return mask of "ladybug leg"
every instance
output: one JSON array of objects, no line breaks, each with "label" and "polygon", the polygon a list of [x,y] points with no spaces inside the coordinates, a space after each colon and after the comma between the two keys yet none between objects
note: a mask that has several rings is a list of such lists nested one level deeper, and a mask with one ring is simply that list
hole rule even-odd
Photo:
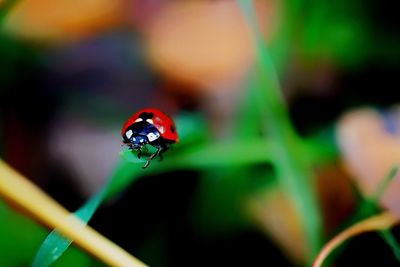
[{"label": "ladybug leg", "polygon": [[138,159],[140,159],[143,153],[147,153],[148,151],[146,147],[144,146],[141,147],[137,149],[138,153],[137,155]]},{"label": "ladybug leg", "polygon": [[159,161],[162,161],[163,159],[163,153],[168,150],[169,146],[168,144],[164,144],[166,145],[162,146],[162,148],[159,154]]},{"label": "ladybug leg", "polygon": [[145,164],[142,168],[145,169],[143,168],[147,168],[151,161],[152,160],[158,155],[159,155],[163,148],[162,146],[158,146],[157,149],[158,150],[154,153],[150,155]]}]

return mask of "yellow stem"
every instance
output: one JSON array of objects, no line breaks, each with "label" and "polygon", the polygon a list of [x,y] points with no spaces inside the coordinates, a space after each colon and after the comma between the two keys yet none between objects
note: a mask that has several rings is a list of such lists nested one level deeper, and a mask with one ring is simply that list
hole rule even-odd
[{"label": "yellow stem", "polygon": [[322,266],[323,261],[327,258],[332,251],[342,243],[348,239],[352,237],[362,233],[371,231],[384,230],[392,227],[396,224],[399,223],[400,219],[391,213],[389,212],[384,212],[378,215],[373,216],[357,223],[346,229],[337,235],[326,244],[325,245],[317,256],[313,264],[313,267],[318,267]]},{"label": "yellow stem", "polygon": [[27,179],[13,169],[0,159],[0,195],[10,202],[27,211],[43,223],[50,228],[56,228],[64,236],[74,241],[79,246],[105,263],[111,266],[121,266],[144,267],[146,265],[106,238],[88,226],[87,226],[74,216],[70,216],[69,212],[57,203]]}]

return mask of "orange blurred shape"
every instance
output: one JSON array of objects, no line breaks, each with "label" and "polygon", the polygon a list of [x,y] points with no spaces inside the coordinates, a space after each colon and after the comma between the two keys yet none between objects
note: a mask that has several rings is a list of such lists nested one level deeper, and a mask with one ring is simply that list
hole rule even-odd
[{"label": "orange blurred shape", "polygon": [[334,231],[336,231],[341,224],[345,222],[354,211],[356,199],[354,194],[352,182],[341,166],[334,164],[330,164],[328,165],[320,166],[315,169],[316,178],[315,181],[316,190],[319,204],[323,218],[324,231],[329,235]]},{"label": "orange blurred shape", "polygon": [[260,227],[264,231],[275,240],[285,254],[293,261],[299,264],[304,263],[309,253],[306,245],[307,241],[297,213],[291,200],[279,187],[274,187],[258,195],[251,198],[248,206],[250,215]]},{"label": "orange blurred shape", "polygon": [[[343,155],[345,165],[360,189],[365,196],[370,196],[377,192],[379,186],[392,168],[396,166],[400,166],[400,133],[397,129],[394,133],[387,129],[387,122],[383,115],[372,109],[366,108],[348,112],[339,122],[337,126],[337,137],[339,145]],[[400,173],[392,180],[386,188],[380,200],[381,204],[386,208],[400,216]],[[398,128],[400,125],[400,112],[393,110],[385,115],[391,117],[390,125]]]},{"label": "orange blurred shape", "polygon": [[[212,84],[219,84],[230,79],[234,79],[248,69],[253,56],[253,52],[249,29],[235,1],[178,1],[167,4],[159,11],[159,15],[150,22],[145,30],[145,35],[149,59],[152,64],[166,76],[184,83],[193,85],[193,87],[205,90],[216,87]],[[255,1],[255,8],[261,25],[272,25],[272,16],[274,10],[273,1]],[[269,28],[263,31],[268,38]]]},{"label": "orange blurred shape", "polygon": [[12,9],[5,22],[5,28],[10,32],[25,38],[39,40],[63,40],[82,37],[107,29],[119,23],[121,15],[121,1],[115,0],[85,0],[81,1],[77,0],[20,0]]}]

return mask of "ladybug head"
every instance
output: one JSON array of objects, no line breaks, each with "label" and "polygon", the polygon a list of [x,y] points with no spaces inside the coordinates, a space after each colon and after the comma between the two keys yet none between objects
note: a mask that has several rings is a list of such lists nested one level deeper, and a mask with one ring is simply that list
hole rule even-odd
[{"label": "ladybug head", "polygon": [[140,150],[144,146],[147,144],[151,144],[159,138],[162,137],[158,131],[155,126],[147,122],[141,121],[133,123],[130,127],[129,126],[123,135],[123,143],[128,145],[132,149],[136,150]]},{"label": "ladybug head", "polygon": [[130,146],[134,149],[136,150],[141,148],[149,142],[147,137],[142,135],[134,135],[129,139],[130,143]]}]

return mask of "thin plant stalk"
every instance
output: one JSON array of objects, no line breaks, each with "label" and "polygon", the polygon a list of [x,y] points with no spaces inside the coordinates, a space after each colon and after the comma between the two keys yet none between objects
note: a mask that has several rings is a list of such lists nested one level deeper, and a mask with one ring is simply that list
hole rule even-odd
[{"label": "thin plant stalk", "polygon": [[390,228],[399,223],[399,218],[393,214],[389,212],[385,212],[374,216],[361,221],[346,229],[329,241],[322,249],[316,258],[312,266],[315,267],[321,267],[324,261],[329,255],[333,251],[340,245],[347,240],[359,234],[367,232],[381,230],[385,230]]}]

